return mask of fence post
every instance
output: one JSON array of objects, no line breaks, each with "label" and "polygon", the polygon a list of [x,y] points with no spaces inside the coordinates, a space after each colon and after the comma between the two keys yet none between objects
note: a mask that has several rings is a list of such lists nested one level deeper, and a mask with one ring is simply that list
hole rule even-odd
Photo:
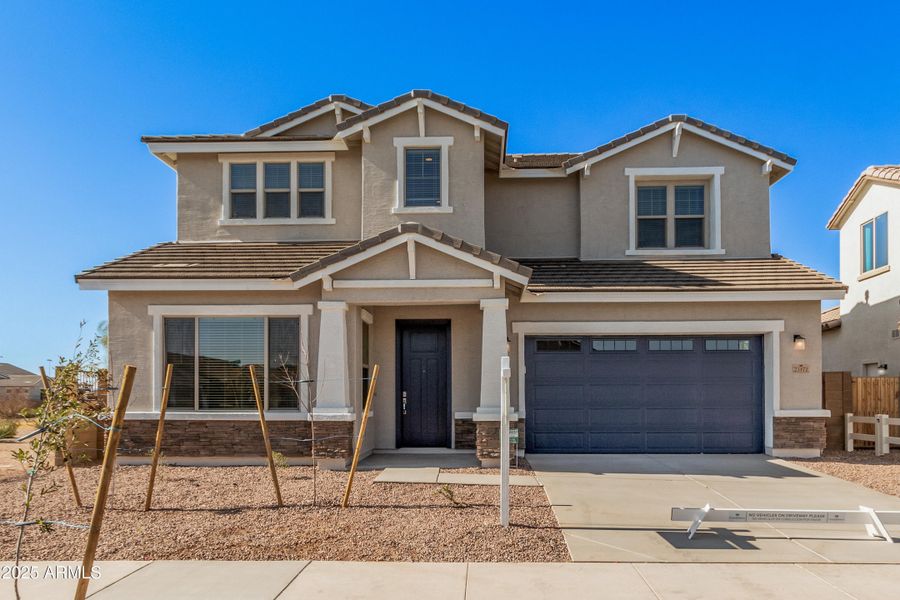
[{"label": "fence post", "polygon": [[881,456],[889,453],[889,444],[887,439],[889,435],[889,415],[881,414],[875,416],[875,456]]},{"label": "fence post", "polygon": [[844,414],[845,424],[845,450],[848,452],[854,452],[853,429],[853,413],[848,413]]}]

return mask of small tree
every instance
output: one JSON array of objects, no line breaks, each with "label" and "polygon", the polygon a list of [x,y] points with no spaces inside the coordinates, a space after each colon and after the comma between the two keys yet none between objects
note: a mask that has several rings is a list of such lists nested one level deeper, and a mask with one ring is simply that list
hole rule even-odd
[{"label": "small tree", "polygon": [[289,388],[296,397],[299,407],[308,413],[310,425],[311,458],[313,469],[313,505],[317,506],[317,467],[315,421],[315,400],[310,393],[305,394],[301,393],[301,386],[309,386],[310,380],[300,380],[296,367],[289,365],[283,357],[278,357],[281,364],[281,377],[274,382]]},{"label": "small tree", "polygon": [[[50,532],[55,524],[64,524],[41,517],[30,519],[35,492],[41,496],[55,491],[60,487],[53,481],[35,490],[35,484],[40,476],[49,474],[55,469],[52,459],[58,451],[66,461],[71,460],[69,445],[69,431],[77,421],[97,422],[109,417],[108,409],[93,391],[79,383],[82,377],[96,379],[98,372],[98,340],[93,338],[85,347],[80,333],[71,358],[60,357],[53,377],[44,393],[42,402],[37,408],[23,411],[23,415],[35,421],[38,434],[32,437],[28,449],[19,449],[12,454],[22,465],[28,478],[24,487],[23,506],[15,552],[15,563],[19,565],[26,526],[35,525],[43,532]],[[19,598],[18,579],[14,579],[16,597]],[[83,333],[84,321],[80,326]]]}]

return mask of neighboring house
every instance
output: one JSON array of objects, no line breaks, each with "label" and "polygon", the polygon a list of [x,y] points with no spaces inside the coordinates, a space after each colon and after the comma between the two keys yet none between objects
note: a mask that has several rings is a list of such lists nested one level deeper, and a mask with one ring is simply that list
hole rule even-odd
[{"label": "neighboring house", "polygon": [[308,455],[308,418],[283,377],[302,380],[302,400],[316,399],[317,433],[329,465],[344,466],[361,416],[364,381],[376,363],[382,368],[364,450],[457,448],[474,450],[485,464],[497,461],[501,356],[511,355],[513,416],[528,452],[660,452],[818,455],[825,439],[821,392],[820,302],[844,296],[841,283],[770,252],[769,187],[793,169],[794,158],[694,118],[674,114],[581,154],[507,154],[507,122],[431,91],[413,91],[376,106],[334,95],[243,134],[143,137],[151,152],[177,172],[178,238],[78,274],[81,289],[108,290],[110,351],[114,364],[138,366],[122,443],[137,449],[152,447],[166,363],[175,364],[164,452],[170,457],[258,460],[263,449],[245,365],[259,365],[275,448],[288,456]]},{"label": "neighboring house", "polygon": [[17,416],[24,408],[33,408],[39,405],[41,400],[41,383],[40,376],[8,363],[0,363],[0,416]]},{"label": "neighboring house", "polygon": [[839,306],[822,313],[823,345],[823,368],[827,371],[848,371],[857,376],[900,376],[900,271],[895,263],[900,256],[900,235],[890,229],[900,227],[900,165],[870,166],[862,172],[829,221],[827,228],[840,231],[840,277],[848,286],[848,291]]}]

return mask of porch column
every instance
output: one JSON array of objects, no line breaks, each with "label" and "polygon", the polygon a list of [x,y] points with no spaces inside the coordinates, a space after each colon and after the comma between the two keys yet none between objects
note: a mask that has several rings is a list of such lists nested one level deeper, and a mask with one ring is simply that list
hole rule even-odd
[{"label": "porch column", "polygon": [[316,379],[316,413],[327,420],[327,414],[344,415],[352,420],[353,407],[350,401],[349,365],[347,345],[347,316],[348,306],[346,302],[330,301],[322,301],[317,304],[320,313],[317,374]]},{"label": "porch column", "polygon": [[508,298],[499,299],[483,299],[480,303],[483,315],[481,356],[482,354],[481,374],[480,403],[475,415],[475,420],[499,420],[500,410],[500,358],[507,354],[507,329],[506,314],[508,306]]}]

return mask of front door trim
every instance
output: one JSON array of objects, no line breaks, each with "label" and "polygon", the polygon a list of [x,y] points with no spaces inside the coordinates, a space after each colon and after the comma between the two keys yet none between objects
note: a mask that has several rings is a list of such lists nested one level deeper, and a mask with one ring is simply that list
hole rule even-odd
[{"label": "front door trim", "polygon": [[404,328],[420,326],[441,326],[445,327],[446,351],[446,420],[447,424],[446,439],[446,448],[452,448],[455,444],[453,433],[454,421],[452,408],[453,400],[451,392],[452,388],[452,354],[451,321],[447,319],[397,319],[395,323],[395,448],[403,448],[402,421],[402,401],[403,371],[402,332]]}]

